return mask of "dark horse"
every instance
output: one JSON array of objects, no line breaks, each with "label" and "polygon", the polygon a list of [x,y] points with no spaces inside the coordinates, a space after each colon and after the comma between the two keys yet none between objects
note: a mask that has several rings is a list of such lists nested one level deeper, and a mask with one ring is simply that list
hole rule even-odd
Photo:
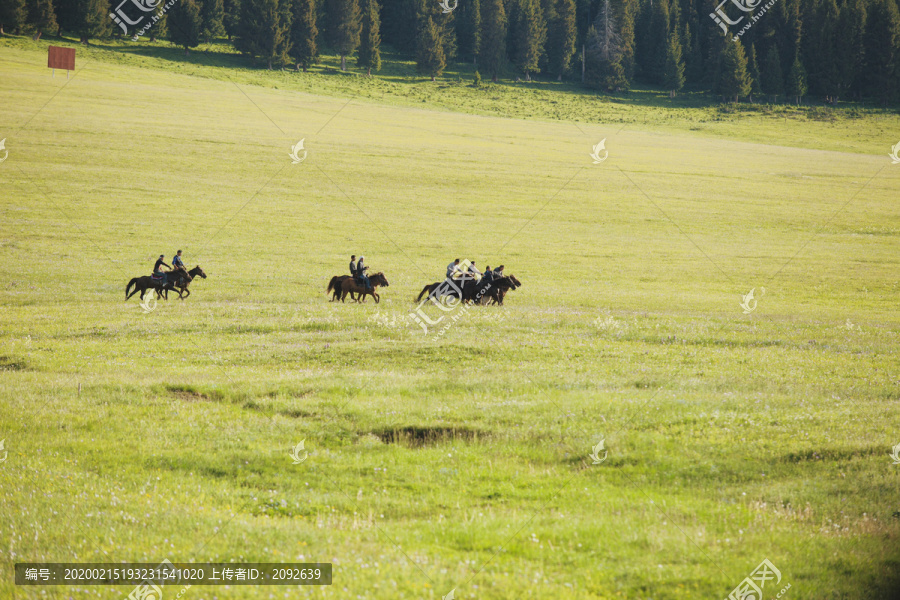
[{"label": "dark horse", "polygon": [[415,301],[418,302],[427,294],[432,296],[435,300],[440,301],[444,297],[454,297],[461,300],[461,295],[465,295],[465,290],[467,286],[471,287],[475,283],[474,280],[455,280],[445,279],[445,280],[425,285]]},{"label": "dark horse", "polygon": [[505,276],[489,282],[482,280],[477,282],[472,279],[464,280],[454,280],[446,286],[447,280],[425,285],[415,301],[420,301],[426,294],[431,295],[437,301],[441,301],[441,297],[453,297],[468,303],[474,302],[481,303],[486,303],[489,297],[494,303],[501,305],[506,292],[511,289],[515,289],[522,284],[513,276]]},{"label": "dark horse", "polygon": [[493,304],[503,305],[504,298],[507,291],[516,289],[522,285],[520,281],[513,275],[509,275],[497,279],[492,282],[492,289],[487,295],[491,300]]},{"label": "dark horse", "polygon": [[[353,276],[348,275],[344,275],[340,276],[336,276],[332,277],[327,288],[326,293],[333,293],[333,298],[329,301],[332,302],[341,299],[342,293],[342,283]],[[352,300],[356,300],[355,294],[351,292],[350,294]]]},{"label": "dark horse", "polygon": [[369,276],[371,288],[367,288],[362,284],[358,283],[351,278],[349,278],[341,283],[342,292],[341,299],[342,303],[347,295],[355,293],[360,295],[356,298],[356,302],[365,301],[365,295],[372,295],[377,304],[380,300],[380,296],[375,292],[375,288],[379,286],[390,286],[382,271]]},{"label": "dark horse", "polygon": [[416,302],[420,301],[426,294],[430,295],[435,301],[443,302],[442,298],[449,297],[456,298],[461,301],[468,302],[479,300],[493,288],[493,285],[484,281],[476,282],[473,278],[467,277],[458,280],[454,279],[447,279],[424,286],[422,290],[416,299]]},{"label": "dark horse", "polygon": [[[183,300],[184,298],[188,297],[191,293],[188,287],[192,280],[199,276],[204,279],[208,277],[199,265],[187,272],[190,278],[186,280],[182,277],[179,277],[173,285],[173,289],[179,292],[179,298]],[[182,294],[187,294],[183,296]]]},{"label": "dark horse", "polygon": [[[147,290],[155,290],[158,297],[162,297],[162,292],[166,292],[171,289],[174,290],[176,285],[180,288],[179,297],[183,299],[182,292],[187,286],[195,275],[202,273],[202,269],[198,266],[186,273],[180,270],[167,273],[168,278],[166,286],[162,286],[159,281],[152,278],[152,276],[143,276],[134,278],[130,280],[126,287],[125,294],[126,301],[136,293],[140,292],[140,299],[143,300],[144,295]],[[134,285],[134,291],[128,292]]]}]

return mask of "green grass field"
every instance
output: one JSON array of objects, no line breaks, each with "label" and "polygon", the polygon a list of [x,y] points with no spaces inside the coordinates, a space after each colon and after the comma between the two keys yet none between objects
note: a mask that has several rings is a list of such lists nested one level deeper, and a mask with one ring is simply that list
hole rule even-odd
[{"label": "green grass field", "polygon": [[[691,96],[670,103],[652,90],[610,100],[561,84],[469,86],[469,74],[432,84],[395,65],[382,80],[329,72],[260,71],[238,56],[196,52],[183,64],[171,46],[146,44],[134,53],[115,43],[80,49],[75,77],[49,76],[44,42],[4,38],[0,45],[0,136],[10,154],[0,165],[0,437],[9,456],[0,465],[0,598],[123,598],[130,587],[14,587],[13,562],[318,561],[334,563],[332,587],[192,587],[182,599],[355,598],[496,598],[723,599],[766,557],[782,572],[781,582],[766,586],[763,598],[812,599],[895,599],[900,593],[900,470],[888,454],[900,442],[897,297],[900,292],[900,169],[887,156],[900,137],[899,115],[870,108],[709,107]],[[455,256],[505,268],[524,283],[499,306],[472,306],[442,335],[426,334],[407,318],[423,285],[438,280]],[[122,293],[129,278],[149,273],[156,256],[180,249],[210,277],[191,283],[192,297],[145,311]],[[345,273],[350,254],[361,254],[390,281],[378,304],[329,303],[324,291],[330,276]],[[587,455],[602,438],[609,458],[595,466]],[[610,157],[595,165],[588,154],[604,138]],[[296,466],[288,453],[302,439],[310,455]],[[302,138],[309,155],[294,165],[288,152]],[[739,304],[752,287],[759,304],[747,315]]]}]

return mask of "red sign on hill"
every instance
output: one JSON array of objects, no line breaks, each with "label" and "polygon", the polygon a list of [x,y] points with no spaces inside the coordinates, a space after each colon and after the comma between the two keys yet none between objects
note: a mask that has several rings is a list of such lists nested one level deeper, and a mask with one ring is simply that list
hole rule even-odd
[{"label": "red sign on hill", "polygon": [[76,52],[74,48],[68,48],[53,46],[48,46],[48,68],[58,69],[74,70],[75,62],[75,54]]}]

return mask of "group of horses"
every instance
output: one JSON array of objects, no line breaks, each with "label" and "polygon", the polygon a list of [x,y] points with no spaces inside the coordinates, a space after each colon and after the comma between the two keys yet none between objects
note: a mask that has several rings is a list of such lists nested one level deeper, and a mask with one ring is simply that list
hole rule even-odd
[{"label": "group of horses", "polygon": [[[426,285],[414,301],[419,302],[427,294],[439,302],[444,302],[449,298],[455,298],[461,302],[502,305],[507,291],[516,289],[523,284],[513,275],[507,275],[488,282],[484,278],[477,282],[469,276],[459,280],[449,279]],[[355,302],[364,302],[367,295],[371,295],[377,304],[381,299],[375,288],[390,286],[383,273],[379,272],[369,276],[371,288],[367,288],[349,275],[332,276],[325,293],[332,294],[331,303],[338,300],[344,302],[348,294]]]},{"label": "group of horses", "polygon": [[367,288],[363,283],[359,282],[349,275],[336,276],[332,277],[327,288],[326,293],[333,293],[332,301],[340,300],[343,302],[348,294],[357,302],[365,301],[366,295],[371,295],[377,304],[380,300],[380,296],[376,291],[376,287],[388,287],[389,284],[382,271],[369,276],[370,288]]},{"label": "group of horses", "polygon": [[503,305],[504,298],[507,292],[516,289],[523,284],[512,274],[487,281],[483,278],[477,281],[469,276],[459,280],[447,279],[424,286],[416,299],[417,303],[427,294],[438,302],[445,302],[447,298],[455,298],[462,302],[470,303]]},{"label": "group of horses", "polygon": [[[523,285],[513,274],[493,279],[489,282],[483,278],[478,281],[470,277],[459,279],[447,279],[424,286],[415,301],[419,302],[427,294],[436,301],[445,302],[449,298],[455,298],[460,302],[502,305],[507,292]],[[158,298],[167,299],[168,291],[176,291],[182,300],[190,295],[189,284],[198,276],[205,279],[207,276],[199,265],[189,271],[179,270],[167,272],[167,283],[163,285],[162,280],[151,276],[142,276],[131,279],[125,287],[125,300],[138,293],[141,301],[148,290],[154,290]],[[390,285],[382,271],[369,276],[370,288],[348,275],[335,276],[330,279],[326,292],[332,294],[332,302],[339,300],[344,302],[348,294],[355,302],[364,302],[367,295],[372,296],[376,303],[380,303],[380,296],[376,291],[378,287],[386,287]]]},{"label": "group of horses", "polygon": [[[143,302],[145,291],[154,290],[159,298],[167,299],[167,295],[170,290],[178,292],[181,301],[192,293],[188,288],[192,280],[198,276],[204,279],[208,277],[199,265],[189,271],[179,270],[167,272],[167,281],[164,286],[161,279],[150,276],[143,276],[132,278],[126,286],[125,295],[126,301],[136,293],[140,293],[139,299]],[[133,286],[133,291],[129,292]]]}]

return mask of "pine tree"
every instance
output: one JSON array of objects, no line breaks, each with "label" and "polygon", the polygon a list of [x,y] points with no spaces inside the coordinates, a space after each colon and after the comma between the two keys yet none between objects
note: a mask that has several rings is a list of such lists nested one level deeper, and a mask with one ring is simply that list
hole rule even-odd
[{"label": "pine tree", "polygon": [[506,40],[508,24],[503,0],[485,0],[482,9],[481,47],[479,56],[480,64],[491,77],[492,81],[496,82],[506,60]]},{"label": "pine tree", "polygon": [[763,93],[769,96],[773,97],[773,102],[777,103],[777,96],[784,93],[784,80],[783,73],[781,69],[781,60],[777,44],[773,44],[769,49],[767,54],[763,71],[761,84]]},{"label": "pine tree", "polygon": [[235,47],[242,52],[264,59],[271,71],[273,63],[283,63],[287,61],[287,54],[290,48],[290,39],[291,17],[289,0],[242,0],[242,9],[239,35],[235,41]]},{"label": "pine tree", "polygon": [[702,49],[702,30],[696,9],[691,5],[686,15],[685,26],[687,30],[686,37],[689,37],[689,46],[686,42],[682,47],[686,55],[686,80],[691,83],[699,83],[705,75],[705,68]]},{"label": "pine tree", "polygon": [[157,20],[148,31],[150,41],[155,42],[159,38],[167,38],[169,34],[168,23],[168,11],[165,9],[165,5],[161,3],[157,8],[154,14]]},{"label": "pine tree", "polygon": [[[51,0],[31,0],[28,6],[27,19],[27,23],[35,32],[34,39],[39,40],[45,30],[50,30],[57,29],[58,25]],[[5,0],[0,0],[1,4]]]},{"label": "pine tree", "polygon": [[626,80],[628,85],[633,81],[636,71],[635,40],[635,24],[636,14],[638,10],[638,4],[637,0],[622,0],[620,11],[615,11],[615,5],[613,5],[614,11],[618,25],[618,33],[620,48],[621,62]]},{"label": "pine tree", "polygon": [[184,48],[185,57],[189,52],[189,48],[195,47],[199,44],[202,21],[200,8],[194,0],[179,0],[167,11],[167,23],[169,30],[169,37],[172,42]]},{"label": "pine tree", "polygon": [[865,56],[865,35],[866,13],[865,6],[861,0],[846,0],[840,10],[836,30],[840,33],[835,36],[835,52],[837,79],[842,94],[858,96],[861,91],[862,75]]},{"label": "pine tree", "polygon": [[[58,27],[57,32],[57,37],[62,37],[63,30],[71,31],[75,31],[78,27],[77,5],[71,0],[54,0],[54,8],[57,20]],[[2,16],[0,16],[0,22],[2,22]],[[1,6],[3,1],[0,1]]]},{"label": "pine tree", "polygon": [[824,95],[826,102],[834,102],[840,91],[839,76],[839,63],[835,51],[837,42],[835,29],[838,23],[839,13],[835,0],[816,0],[817,4],[812,10],[812,20],[803,39],[804,52],[802,56],[803,64],[808,68],[810,93]]},{"label": "pine tree", "polygon": [[290,37],[291,46],[290,55],[296,63],[297,69],[301,69],[305,72],[318,61],[318,50],[317,41],[318,31],[316,23],[316,9],[315,0],[294,0],[292,7],[292,21]]},{"label": "pine tree", "polygon": [[802,38],[803,26],[800,6],[801,0],[784,0],[782,17],[784,22],[778,28],[778,42],[781,53],[781,60],[782,72],[787,71],[798,53],[802,52]]},{"label": "pine tree", "polygon": [[802,98],[807,92],[807,77],[805,69],[798,53],[794,60],[788,76],[787,87],[787,93],[795,97],[798,106]]},{"label": "pine tree", "polygon": [[331,0],[328,5],[329,9],[328,18],[330,26],[330,37],[332,46],[337,50],[341,57],[341,70],[346,72],[346,57],[353,54],[359,46],[361,26],[360,11],[358,0]]},{"label": "pine tree", "polygon": [[417,70],[422,73],[430,75],[432,81],[442,74],[446,65],[446,61],[440,36],[440,31],[433,21],[432,16],[425,11],[421,11],[418,31],[417,48]]},{"label": "pine tree", "polygon": [[669,31],[669,0],[653,0],[650,21],[650,42],[649,53],[647,57],[647,68],[650,81],[661,85],[666,56],[666,48]]},{"label": "pine tree", "polygon": [[727,98],[733,98],[736,103],[741,96],[748,96],[751,90],[750,78],[747,72],[747,60],[746,55],[740,42],[727,41],[722,54],[717,92]]},{"label": "pine tree", "polygon": [[379,8],[377,0],[362,0],[361,39],[357,62],[358,66],[367,69],[367,75],[371,75],[372,68],[377,71],[381,68],[380,45],[381,41],[380,34],[380,27]]},{"label": "pine tree", "polygon": [[480,0],[468,0],[460,3],[456,12],[460,13],[456,29],[460,56],[477,64],[477,57],[480,49],[481,17]]},{"label": "pine tree", "polygon": [[756,54],[755,45],[751,43],[748,58],[748,71],[750,78],[751,85],[750,98],[750,102],[753,103],[752,95],[762,94],[761,77]]},{"label": "pine tree", "polygon": [[224,18],[225,14],[224,9],[223,0],[202,0],[201,13],[201,34],[208,45],[211,38],[219,37],[225,34],[224,23]]},{"label": "pine tree", "polygon": [[676,93],[682,89],[685,81],[684,74],[684,64],[681,45],[680,38],[675,28],[669,33],[663,78],[663,84],[670,92],[670,96],[674,97]]},{"label": "pine tree", "polygon": [[449,13],[444,13],[438,0],[420,0],[417,10],[416,25],[416,31],[418,36],[419,27],[424,21],[424,15],[429,15],[435,25],[445,59],[445,63],[451,60],[456,56],[458,49],[457,45],[454,10]]},{"label": "pine tree", "polygon": [[547,35],[547,29],[538,0],[520,0],[518,15],[517,39],[515,45],[517,49],[515,64],[524,72],[526,80],[530,80],[530,73],[539,71],[539,62]]},{"label": "pine tree", "polygon": [[239,33],[240,26],[241,4],[241,0],[223,0],[223,26],[227,35],[230,40]]},{"label": "pine tree", "polygon": [[[381,33],[383,42],[392,46],[402,52],[414,55],[416,48],[418,16],[420,0],[382,0],[381,25]],[[456,10],[460,11],[468,7],[468,3],[460,3]],[[326,13],[330,7],[326,2]]]},{"label": "pine tree", "polygon": [[611,91],[627,86],[624,69],[621,63],[621,41],[612,8],[609,0],[603,0],[594,23],[588,31],[586,38],[585,63],[585,84],[591,87]]},{"label": "pine tree", "polygon": [[886,103],[896,98],[900,76],[900,17],[896,3],[892,0],[873,0],[868,8],[865,44],[865,70],[869,93]]},{"label": "pine tree", "polygon": [[563,75],[568,71],[573,56],[576,50],[575,46],[577,33],[576,26],[576,6],[574,0],[557,0],[548,27],[548,32],[546,50],[548,58],[550,72],[557,75],[557,80],[562,80]]},{"label": "pine tree", "polygon": [[109,11],[109,6],[107,0],[74,0],[77,4],[76,14],[78,15],[76,28],[79,34],[82,43],[88,44],[90,39],[104,37],[110,34],[112,27],[112,22],[108,15]]},{"label": "pine tree", "polygon": [[11,32],[17,35],[21,33],[22,28],[25,24],[28,16],[28,10],[25,0],[0,0],[0,34]]}]

